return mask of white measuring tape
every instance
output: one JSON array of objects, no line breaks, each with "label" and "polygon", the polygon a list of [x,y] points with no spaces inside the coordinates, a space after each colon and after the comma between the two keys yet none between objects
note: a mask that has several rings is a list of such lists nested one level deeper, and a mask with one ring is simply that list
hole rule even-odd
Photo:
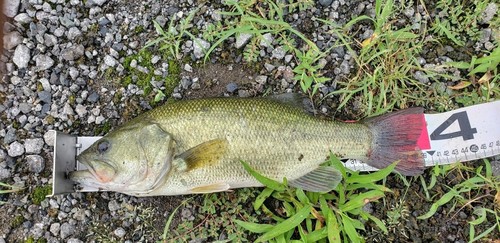
[{"label": "white measuring tape", "polygon": [[[494,102],[486,103],[467,107],[443,113],[433,114],[425,114],[425,120],[427,124],[427,134],[424,134],[423,142],[419,144],[421,147],[426,167],[430,166],[441,165],[474,160],[495,156],[500,154],[500,100]],[[352,170],[365,171],[378,170],[360,161],[352,160],[348,160],[343,164]]]},{"label": "white measuring tape", "polygon": [[[474,160],[500,155],[500,101],[488,103],[467,107],[443,113],[424,115],[427,126],[419,140],[419,145],[422,151],[426,166],[441,165]],[[66,176],[69,171],[86,169],[85,166],[76,161],[76,156],[90,146],[101,137],[77,137],[58,132],[55,139],[53,173],[53,195],[75,192],[74,184]],[[352,160],[347,160],[344,164],[347,168],[359,171],[372,171],[378,170],[360,161]],[[95,188],[82,188],[76,191],[99,191]]]}]

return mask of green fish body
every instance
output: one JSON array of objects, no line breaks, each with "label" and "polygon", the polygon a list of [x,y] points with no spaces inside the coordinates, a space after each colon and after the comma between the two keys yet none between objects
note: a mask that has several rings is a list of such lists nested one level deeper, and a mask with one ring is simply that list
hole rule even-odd
[{"label": "green fish body", "polygon": [[[241,161],[245,161],[255,170],[264,176],[279,181],[286,177],[290,185],[313,191],[327,191],[335,188],[340,175],[334,170],[320,166],[331,152],[339,158],[358,159],[378,168],[382,168],[399,159],[403,162],[398,165],[401,172],[405,174],[419,174],[423,167],[423,161],[416,143],[422,124],[410,125],[409,130],[397,139],[405,150],[389,147],[395,142],[379,140],[385,139],[384,129],[389,133],[399,132],[392,127],[403,121],[419,120],[421,110],[412,109],[375,119],[366,123],[344,123],[312,116],[290,99],[254,98],[214,98],[210,99],[187,100],[161,106],[143,114],[108,134],[79,156],[80,162],[90,165],[90,171],[72,173],[72,179],[79,183],[138,196],[171,195],[225,191],[234,188],[263,186],[243,168]],[[379,149],[380,145],[388,147],[387,151],[396,154],[388,155]]]}]

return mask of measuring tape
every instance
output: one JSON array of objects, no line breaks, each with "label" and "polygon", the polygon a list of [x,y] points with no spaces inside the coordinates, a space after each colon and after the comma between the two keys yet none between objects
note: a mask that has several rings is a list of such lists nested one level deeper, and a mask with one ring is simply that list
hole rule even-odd
[{"label": "measuring tape", "polygon": [[[426,114],[424,115],[427,126],[423,132],[419,142],[426,167],[440,165],[469,161],[495,156],[500,154],[500,101],[486,103],[467,107],[443,113],[435,114]],[[343,164],[351,170],[364,171],[373,171],[377,169],[357,160],[348,160]]]}]

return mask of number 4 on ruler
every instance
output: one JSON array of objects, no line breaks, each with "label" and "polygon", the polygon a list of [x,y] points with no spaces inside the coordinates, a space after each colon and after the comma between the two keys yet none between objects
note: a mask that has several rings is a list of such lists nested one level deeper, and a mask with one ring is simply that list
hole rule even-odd
[{"label": "number 4 on ruler", "polygon": [[[440,140],[449,139],[457,137],[461,137],[466,140],[474,139],[474,134],[477,133],[477,129],[471,127],[466,111],[455,113],[452,115],[444,122],[440,125],[431,133],[430,138],[432,140]],[[443,134],[443,132],[455,122],[456,120],[459,125],[460,130],[459,131],[447,133]]]}]

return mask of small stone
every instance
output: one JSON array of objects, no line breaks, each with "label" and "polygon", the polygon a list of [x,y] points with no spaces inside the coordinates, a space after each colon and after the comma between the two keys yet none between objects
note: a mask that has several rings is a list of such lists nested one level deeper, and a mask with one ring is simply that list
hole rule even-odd
[{"label": "small stone", "polygon": [[238,88],[238,84],[237,84],[233,82],[232,82],[228,84],[227,83],[226,88],[227,92],[231,93],[235,92]]},{"label": "small stone", "polygon": [[247,90],[239,90],[238,92],[238,96],[243,98],[250,97],[250,92]]},{"label": "small stone", "polygon": [[192,66],[187,63],[184,65],[184,70],[188,72],[193,72],[193,70]]},{"label": "small stone", "polygon": [[[3,12],[7,17],[12,18],[18,13],[19,8],[20,4],[20,0],[3,0],[1,1],[5,1]],[[3,29],[3,26],[2,27]]]},{"label": "small stone", "polygon": [[111,211],[115,211],[119,209],[120,207],[119,203],[115,200],[112,200],[108,202],[108,209]]},{"label": "small stone", "polygon": [[28,170],[31,172],[36,173],[41,173],[44,169],[45,166],[43,157],[42,157],[38,155],[27,155],[26,157],[26,161],[28,166]]},{"label": "small stone", "polygon": [[79,44],[79,45],[69,47],[61,51],[61,57],[65,60],[69,61],[73,61],[79,58],[84,55],[85,50],[83,45]]},{"label": "small stone", "polygon": [[492,2],[490,3],[489,3],[483,12],[481,17],[481,21],[484,23],[489,23],[498,12],[498,7],[496,3]]},{"label": "small stone", "polygon": [[117,237],[122,238],[125,236],[126,232],[122,227],[118,227],[118,228],[114,230],[114,233]]},{"label": "small stone", "polygon": [[25,151],[25,153],[32,154],[39,154],[43,148],[44,142],[42,138],[34,138],[30,139],[26,139],[24,143]]},{"label": "small stone", "polygon": [[39,81],[42,86],[44,90],[49,92],[53,89],[51,89],[51,85],[48,79],[44,78],[40,78],[42,79],[39,79]]},{"label": "small stone", "polygon": [[44,227],[43,223],[35,223],[31,229],[30,228],[30,232],[31,236],[37,239],[41,237],[42,237],[44,231],[43,228]]},{"label": "small stone", "polygon": [[260,84],[264,84],[268,81],[267,80],[268,77],[264,75],[260,75],[256,77],[255,80],[255,81]]},{"label": "small stone", "polygon": [[14,31],[4,35],[3,39],[4,43],[3,47],[7,50],[10,50],[16,47],[23,42],[23,38],[19,32],[15,31]]},{"label": "small stone", "polygon": [[51,92],[47,91],[43,90],[45,91],[41,91],[37,93],[38,97],[42,102],[49,103],[51,102],[52,95]]},{"label": "small stone", "polygon": [[267,63],[265,63],[264,66],[267,71],[270,72],[273,70],[274,70],[275,66],[271,64]]},{"label": "small stone", "polygon": [[19,109],[22,113],[26,114],[30,112],[32,108],[32,105],[28,103],[22,102],[24,103],[20,103],[19,105]]},{"label": "small stone", "polygon": [[182,95],[179,93],[173,93],[172,96],[173,98],[178,99],[182,99]]},{"label": "small stone", "polygon": [[429,78],[421,71],[416,71],[413,76],[416,80],[422,83],[427,84],[429,82]]},{"label": "small stone", "polygon": [[28,65],[30,58],[30,50],[26,45],[22,44],[21,44],[17,46],[14,52],[12,59],[14,63],[19,68],[26,68]]},{"label": "small stone", "polygon": [[492,173],[493,176],[500,177],[500,160],[493,160],[495,161],[491,161],[491,165]]},{"label": "small stone", "polygon": [[320,5],[324,7],[327,7],[331,5],[333,1],[334,0],[319,0]]},{"label": "small stone", "polygon": [[55,137],[56,133],[56,131],[52,130],[48,130],[50,131],[45,132],[44,136],[43,136],[45,143],[49,146],[54,146]]},{"label": "small stone", "polygon": [[85,116],[87,112],[87,108],[84,106],[80,104],[77,104],[75,108],[75,110],[79,117],[83,117]]},{"label": "small stone", "polygon": [[95,122],[95,123],[99,125],[100,124],[102,124],[105,119],[102,115],[100,115],[96,117]]},{"label": "small stone", "polygon": [[0,180],[3,180],[11,177],[11,173],[9,169],[5,168],[0,168]]},{"label": "small stone", "polygon": [[54,223],[50,225],[50,229],[49,230],[54,236],[58,236],[60,229],[60,223]]},{"label": "small stone", "polygon": [[70,77],[74,80],[76,80],[79,75],[79,73],[78,69],[77,69],[74,67],[70,67],[69,69],[69,73]]},{"label": "small stone", "polygon": [[74,41],[73,40],[76,38],[82,35],[81,31],[76,27],[71,27],[68,31],[66,37],[67,35],[68,40]]},{"label": "small stone", "polygon": [[350,66],[348,62],[344,60],[341,64],[340,67],[341,72],[344,74],[349,74],[350,72]]},{"label": "small stone", "polygon": [[104,57],[104,61],[106,65],[110,67],[114,67],[116,64],[116,62],[115,57],[114,59],[111,55],[107,55]]},{"label": "small stone", "polygon": [[94,103],[98,101],[100,97],[100,95],[96,92],[94,91],[88,96],[87,101],[88,101],[92,103]]},{"label": "small stone", "polygon": [[16,141],[9,145],[8,154],[9,156],[13,157],[22,156],[20,155],[24,154],[24,145]]},{"label": "small stone", "polygon": [[137,60],[136,59],[132,59],[130,63],[130,67],[132,68],[136,68],[137,66]]},{"label": "small stone", "polygon": [[484,43],[485,50],[486,48],[488,51],[492,51],[495,47],[495,46],[492,42],[488,41]]},{"label": "small stone", "polygon": [[53,66],[54,64],[54,60],[48,56],[46,55],[38,55],[35,57],[36,67],[41,71],[46,70]]},{"label": "small stone", "polygon": [[274,40],[274,38],[271,33],[267,33],[263,35],[262,36],[262,40],[260,41],[260,45],[267,48],[270,47],[272,47],[272,44]]},{"label": "small stone", "polygon": [[284,49],[281,46],[276,48],[272,51],[272,57],[270,58],[274,58],[279,60],[283,59],[286,53]]},{"label": "small stone", "polygon": [[84,242],[79,239],[75,238],[71,238],[67,240],[67,243],[82,243]]},{"label": "small stone", "polygon": [[18,14],[18,15],[14,17],[14,20],[20,24],[28,24],[32,22],[34,20],[26,13],[22,13]]},{"label": "small stone", "polygon": [[285,62],[288,63],[292,60],[293,56],[294,55],[285,55]]},{"label": "small stone", "polygon": [[154,64],[158,63],[161,59],[160,56],[154,55],[151,60],[151,63]]},{"label": "small stone", "polygon": [[60,228],[60,236],[63,240],[64,239],[73,234],[74,234],[75,228],[76,227],[72,225],[66,222],[67,223],[63,223]]},{"label": "small stone", "polygon": [[187,208],[183,208],[181,212],[181,216],[183,220],[191,221],[195,219],[191,210]]},{"label": "small stone", "polygon": [[202,58],[205,54],[205,53],[210,47],[210,43],[202,39],[198,38],[196,38],[193,42],[193,53],[196,59],[198,59]]},{"label": "small stone", "polygon": [[94,5],[101,6],[107,2],[107,0],[89,0],[89,2],[93,2]]},{"label": "small stone", "polygon": [[202,86],[198,83],[194,83],[191,85],[191,89],[195,90],[199,90],[201,87]]},{"label": "small stone", "polygon": [[192,83],[192,80],[188,77],[184,77],[180,80],[182,81],[180,82],[183,89],[188,89]]},{"label": "small stone", "polygon": [[235,48],[239,49],[248,43],[248,42],[252,37],[254,35],[247,33],[242,33],[236,36]]},{"label": "small stone", "polygon": [[4,137],[4,142],[5,144],[9,144],[15,141],[16,140],[17,140],[16,130],[12,128],[8,128],[6,133]]}]

